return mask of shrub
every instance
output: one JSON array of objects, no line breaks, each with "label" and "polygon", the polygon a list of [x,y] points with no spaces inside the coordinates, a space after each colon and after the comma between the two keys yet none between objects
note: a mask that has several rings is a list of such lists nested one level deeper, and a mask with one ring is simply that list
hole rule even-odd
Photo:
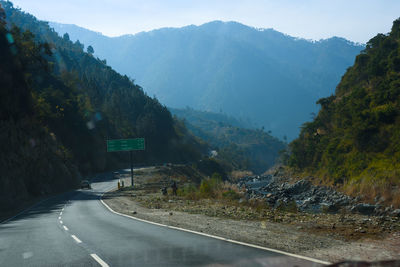
[{"label": "shrub", "polygon": [[206,179],[202,180],[201,185],[200,183],[199,193],[201,197],[208,198],[212,197],[213,198],[221,191],[222,187],[222,178],[220,174],[216,173],[214,173],[211,178]]},{"label": "shrub", "polygon": [[225,198],[231,200],[238,200],[240,199],[240,195],[235,191],[231,189],[222,193],[223,198]]},{"label": "shrub", "polygon": [[280,203],[277,208],[278,210],[286,212],[291,212],[295,213],[298,212],[298,208],[296,202],[294,200],[287,202],[288,203],[282,202]]},{"label": "shrub", "polygon": [[183,187],[179,188],[178,187],[177,194],[178,196],[187,198],[188,199],[196,199],[197,197],[197,192],[198,190],[194,184],[185,184]]}]

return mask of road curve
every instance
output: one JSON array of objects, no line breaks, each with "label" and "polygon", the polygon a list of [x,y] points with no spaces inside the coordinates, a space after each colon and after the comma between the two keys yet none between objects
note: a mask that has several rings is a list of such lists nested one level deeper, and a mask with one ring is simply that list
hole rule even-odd
[{"label": "road curve", "polygon": [[107,173],[98,177],[92,184],[92,190],[78,190],[62,194],[39,203],[26,211],[0,225],[0,266],[192,266],[196,265],[209,266],[321,266],[320,263],[265,250],[233,243],[187,232],[155,225],[125,217],[111,212],[101,203],[100,198],[102,194],[115,187],[116,181],[112,180]]}]

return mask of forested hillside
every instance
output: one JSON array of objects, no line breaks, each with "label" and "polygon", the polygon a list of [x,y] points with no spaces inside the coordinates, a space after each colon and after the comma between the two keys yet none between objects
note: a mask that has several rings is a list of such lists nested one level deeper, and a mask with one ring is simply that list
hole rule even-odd
[{"label": "forested hillside", "polygon": [[286,148],[286,144],[264,131],[264,129],[245,129],[246,122],[240,121],[232,117],[221,114],[194,110],[189,108],[184,109],[170,109],[172,113],[182,119],[189,130],[197,136],[211,144],[218,153],[217,158],[233,169],[251,170],[255,173],[262,173],[268,169],[276,163],[280,152]]},{"label": "forested hillside", "polygon": [[75,26],[50,23],[61,36],[67,32],[74,41],[78,39],[88,45],[92,45],[96,55],[106,59],[108,63],[118,71],[133,78],[144,87],[149,96],[156,95],[161,102],[170,107],[181,108],[188,106],[197,110],[221,112],[256,123],[258,128],[263,126],[275,136],[282,138],[285,134],[290,141],[298,135],[301,124],[310,119],[310,113],[318,111],[316,101],[321,97],[332,94],[344,71],[354,63],[354,58],[364,47],[337,37],[314,42],[285,35],[272,29],[257,29],[234,22],[215,21],[199,26],[190,26],[179,28],[168,28],[111,38]]},{"label": "forested hillside", "polygon": [[133,83],[128,77],[120,75],[102,61],[94,57],[90,49],[85,54],[82,43],[70,41],[68,37],[61,38],[44,22],[39,21],[32,16],[14,8],[11,2],[0,1],[0,5],[5,9],[0,9],[0,106],[0,144],[2,152],[0,156],[0,206],[10,208],[21,200],[31,197],[64,190],[77,184],[80,175],[127,166],[127,157],[122,153],[106,153],[106,139],[144,137],[146,141],[146,151],[137,153],[134,160],[139,163],[170,162],[185,162],[199,159],[202,153],[207,151],[207,146],[198,142],[181,124],[174,121],[169,111],[155,99],[147,96],[141,87]]},{"label": "forested hillside", "polygon": [[289,164],[299,170],[326,178],[326,182],[334,184],[343,185],[348,192],[356,194],[360,193],[367,197],[382,197],[385,201],[400,205],[399,187],[400,183],[400,19],[394,21],[390,34],[378,34],[367,43],[366,48],[356,58],[355,64],[346,72],[336,90],[335,95],[318,100],[322,108],[317,117],[311,122],[304,124],[299,138],[290,144],[291,152]]},{"label": "forested hillside", "polygon": [[215,126],[215,122],[220,123],[236,127],[245,128],[253,128],[254,126],[251,122],[242,120],[228,115],[223,113],[218,113],[203,111],[196,110],[189,107],[183,108],[185,109],[169,108],[169,109],[172,114],[187,121],[208,131],[213,129]]}]

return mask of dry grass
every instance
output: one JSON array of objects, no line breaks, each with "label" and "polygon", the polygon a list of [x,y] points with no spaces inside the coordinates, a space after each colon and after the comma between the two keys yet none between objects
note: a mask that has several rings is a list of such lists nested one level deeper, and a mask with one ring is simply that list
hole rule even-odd
[{"label": "dry grass", "polygon": [[239,189],[236,185],[231,183],[227,181],[223,182],[221,179],[215,178],[207,178],[202,181],[200,185],[197,185],[193,183],[187,183],[180,187],[177,192],[178,196],[184,199],[191,200],[209,199],[220,200],[234,200],[236,201],[244,196],[244,191]]},{"label": "dry grass", "polygon": [[392,203],[396,208],[400,208],[400,193],[398,189],[397,192],[394,196],[393,194]]},{"label": "dry grass", "polygon": [[372,181],[369,179],[360,179],[362,180],[355,181],[343,186],[342,190],[347,194],[354,196],[359,196],[362,200],[366,202],[373,203],[377,200],[383,204],[388,205],[392,205],[396,208],[400,208],[400,200],[399,187],[394,182],[390,181],[381,181],[383,180],[376,181]]}]

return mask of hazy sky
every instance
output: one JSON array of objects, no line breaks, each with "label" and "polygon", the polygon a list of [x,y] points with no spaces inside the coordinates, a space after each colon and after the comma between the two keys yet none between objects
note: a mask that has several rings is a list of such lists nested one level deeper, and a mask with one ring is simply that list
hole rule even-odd
[{"label": "hazy sky", "polygon": [[247,25],[262,28],[272,28],[293,36],[316,40],[333,36],[345,37],[350,40],[364,43],[377,34],[389,32],[393,21],[400,16],[400,0],[11,0],[15,5],[43,20],[73,24],[97,31],[109,36],[116,36],[124,34],[131,34],[163,27],[178,27],[193,24],[198,25],[212,20],[237,21]]}]

